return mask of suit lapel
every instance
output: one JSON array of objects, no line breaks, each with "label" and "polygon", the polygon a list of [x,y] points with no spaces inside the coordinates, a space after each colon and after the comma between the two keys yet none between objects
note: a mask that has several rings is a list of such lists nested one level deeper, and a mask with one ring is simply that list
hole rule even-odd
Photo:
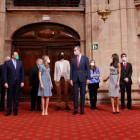
[{"label": "suit lapel", "polygon": [[10,62],[13,68],[15,69],[15,67],[12,60],[10,60]]},{"label": "suit lapel", "polygon": [[35,66],[37,73],[39,70],[39,68],[36,64],[36,68]]},{"label": "suit lapel", "polygon": [[74,59],[75,64],[78,69],[77,62],[77,55]]},{"label": "suit lapel", "polygon": [[82,54],[79,66],[80,67],[84,59],[83,55]]},{"label": "suit lapel", "polygon": [[61,71],[60,62],[60,60],[58,64],[59,70],[60,71]]},{"label": "suit lapel", "polygon": [[125,69],[122,61],[121,65],[122,63],[122,67],[123,71],[126,71],[127,70],[127,63],[126,66],[126,70]]},{"label": "suit lapel", "polygon": [[129,65],[126,61],[126,71],[128,71],[129,67]]},{"label": "suit lapel", "polygon": [[16,69],[17,69],[19,65],[19,61],[16,61]]}]

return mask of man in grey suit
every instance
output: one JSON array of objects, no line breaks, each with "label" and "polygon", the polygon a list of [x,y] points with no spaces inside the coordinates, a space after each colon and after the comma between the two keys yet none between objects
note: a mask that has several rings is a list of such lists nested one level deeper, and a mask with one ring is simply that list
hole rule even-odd
[{"label": "man in grey suit", "polygon": [[69,106],[68,88],[68,84],[70,77],[70,65],[68,60],[65,60],[65,55],[62,51],[58,56],[58,60],[59,61],[55,62],[54,79],[57,90],[57,104],[56,111],[60,110],[61,108],[61,97],[62,87],[64,88],[65,106],[65,110],[71,110]]},{"label": "man in grey suit", "polygon": [[81,115],[84,115],[85,96],[86,90],[86,84],[89,84],[90,74],[89,60],[85,55],[84,57],[81,53],[81,49],[80,46],[76,46],[74,49],[74,53],[76,56],[76,57],[72,59],[71,67],[70,71],[70,75],[71,85],[73,86],[74,94],[74,110],[73,115],[76,115],[78,112],[78,96],[79,94],[78,89],[80,86],[80,91],[81,103],[80,105],[81,109]]}]

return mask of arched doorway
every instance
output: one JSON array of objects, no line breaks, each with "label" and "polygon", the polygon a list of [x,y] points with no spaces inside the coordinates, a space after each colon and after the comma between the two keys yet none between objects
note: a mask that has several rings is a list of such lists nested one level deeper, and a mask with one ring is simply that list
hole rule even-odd
[{"label": "arched doorway", "polygon": [[[22,101],[30,101],[30,95],[31,90],[29,86],[29,72],[32,66],[35,65],[36,59],[42,57],[42,55],[49,55],[51,61],[50,65],[51,73],[52,82],[53,81],[54,75],[54,65],[58,58],[58,54],[63,51],[66,55],[66,59],[70,61],[71,63],[71,60],[74,56],[73,51],[73,47],[76,45],[80,45],[79,41],[80,37],[76,31],[69,27],[61,24],[53,23],[36,23],[34,24],[30,24],[23,27],[17,30],[14,34],[12,38],[13,40],[12,47],[12,51],[16,51],[19,53],[20,59],[23,63],[25,72],[25,86],[22,90],[21,88],[20,99]],[[53,91],[53,96],[50,101],[54,101],[56,97],[56,94],[55,85],[52,91]],[[73,98],[72,93],[72,89],[73,88],[69,87],[69,91],[70,99],[72,99]]]}]

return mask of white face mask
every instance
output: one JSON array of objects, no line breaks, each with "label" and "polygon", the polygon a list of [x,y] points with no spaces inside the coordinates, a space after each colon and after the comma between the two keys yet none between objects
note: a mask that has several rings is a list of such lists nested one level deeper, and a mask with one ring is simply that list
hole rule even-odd
[{"label": "white face mask", "polygon": [[50,59],[47,59],[47,62],[50,63]]},{"label": "white face mask", "polygon": [[123,57],[122,60],[125,61],[128,59],[125,57]]},{"label": "white face mask", "polygon": [[93,61],[91,64],[91,66],[94,66],[95,65]]},{"label": "white face mask", "polygon": [[75,51],[74,50],[74,55],[78,55],[79,54]]}]

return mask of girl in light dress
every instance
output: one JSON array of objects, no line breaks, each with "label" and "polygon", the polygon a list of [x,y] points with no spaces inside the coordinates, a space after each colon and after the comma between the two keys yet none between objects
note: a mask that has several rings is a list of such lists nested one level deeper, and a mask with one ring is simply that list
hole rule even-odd
[{"label": "girl in light dress", "polygon": [[[42,112],[42,115],[48,115],[48,111],[49,97],[53,96],[52,95],[51,89],[53,88],[50,74],[50,65],[49,67],[50,60],[48,56],[44,55],[42,58],[43,62],[43,64],[39,66],[39,80],[40,82],[38,92],[38,96],[41,96]],[[46,106],[45,104],[46,101]]]}]

